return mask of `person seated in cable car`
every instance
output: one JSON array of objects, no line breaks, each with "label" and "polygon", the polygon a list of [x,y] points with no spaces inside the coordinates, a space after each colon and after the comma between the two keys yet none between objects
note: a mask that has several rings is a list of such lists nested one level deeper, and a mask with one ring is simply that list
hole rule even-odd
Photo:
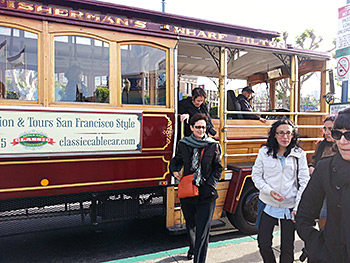
[{"label": "person seated in cable car", "polygon": [[142,78],[138,76],[137,77],[131,78],[123,78],[123,82],[122,103],[125,104],[150,104],[145,102],[145,97],[144,99],[143,91],[144,87],[143,78]]},{"label": "person seated in cable car", "polygon": [[[247,111],[251,112],[253,111],[251,106],[250,101],[254,92],[252,88],[248,86],[246,86],[246,87],[242,89],[242,92],[237,98],[238,101],[241,106],[241,111]],[[266,119],[259,116],[255,114],[242,114],[244,119],[249,119],[258,120],[264,123],[266,122]]]},{"label": "person seated in cable car", "polygon": [[82,79],[83,75],[83,71],[81,67],[77,65],[71,65],[65,73],[65,77],[69,80],[65,88],[64,93],[61,98],[61,101],[79,102],[83,102],[88,100],[88,97],[92,97],[87,95],[87,88],[85,84],[83,83]]}]

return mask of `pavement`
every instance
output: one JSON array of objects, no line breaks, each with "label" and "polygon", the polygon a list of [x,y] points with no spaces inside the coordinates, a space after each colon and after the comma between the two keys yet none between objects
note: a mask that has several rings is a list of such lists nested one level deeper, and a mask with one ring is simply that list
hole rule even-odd
[{"label": "pavement", "polygon": [[[248,236],[221,241],[209,243],[209,248],[207,256],[207,263],[261,263],[263,262],[258,249],[257,240],[257,235],[252,236]],[[193,262],[186,259],[188,247],[176,249],[156,253],[118,260],[106,262],[104,263],[131,263],[135,262],[150,263],[188,263]],[[295,262],[300,262],[298,259],[301,254],[301,250],[304,245],[302,240],[296,234],[295,247],[294,251],[295,253]],[[277,261],[279,257],[279,251],[280,235],[279,231],[274,232],[273,246]]]}]

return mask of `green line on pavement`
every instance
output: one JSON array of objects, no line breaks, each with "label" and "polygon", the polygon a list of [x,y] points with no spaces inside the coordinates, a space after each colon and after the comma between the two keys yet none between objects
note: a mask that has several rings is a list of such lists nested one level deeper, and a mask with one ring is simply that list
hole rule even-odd
[{"label": "green line on pavement", "polygon": [[[128,258],[103,262],[104,263],[132,263],[144,261],[154,259],[165,257],[174,256],[174,255],[183,254],[187,253],[188,247],[184,247],[186,248],[182,248],[176,249],[160,252],[144,255]],[[213,242],[209,244],[209,248],[212,248],[224,246],[228,244],[236,244],[244,242],[252,241],[257,239],[256,235],[252,236],[250,236],[239,238],[232,239],[223,241]],[[275,235],[279,235],[279,232],[275,233],[273,234]]]},{"label": "green line on pavement", "polygon": [[144,261],[154,259],[172,256],[173,255],[182,254],[187,252],[188,248],[178,248],[180,249],[175,249],[166,251],[149,254],[139,256],[128,258],[118,260],[114,260],[106,262],[103,263],[132,263]]},{"label": "green line on pavement", "polygon": [[230,244],[239,244],[239,243],[251,241],[256,240],[255,236],[249,236],[245,237],[239,238],[227,240],[214,242],[213,243],[209,243],[209,248],[219,247],[224,246]]}]

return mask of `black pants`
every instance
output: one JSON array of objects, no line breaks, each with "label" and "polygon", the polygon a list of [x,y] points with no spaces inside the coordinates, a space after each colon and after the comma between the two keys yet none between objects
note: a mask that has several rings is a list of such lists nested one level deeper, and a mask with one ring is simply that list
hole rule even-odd
[{"label": "black pants", "polygon": [[209,240],[209,235],[213,213],[215,208],[216,200],[204,203],[196,204],[192,203],[188,203],[181,201],[181,206],[186,222],[186,228],[189,241],[189,249],[194,255],[194,263],[205,263]]},{"label": "black pants", "polygon": [[[258,232],[258,244],[261,256],[262,256],[264,263],[275,263],[276,261],[272,248],[273,230],[275,225],[277,225],[279,219],[274,218],[263,212],[261,216]],[[293,263],[294,259],[294,251],[295,229],[295,225],[292,220],[280,219],[281,242],[280,249],[281,250],[280,257],[280,263]]]}]

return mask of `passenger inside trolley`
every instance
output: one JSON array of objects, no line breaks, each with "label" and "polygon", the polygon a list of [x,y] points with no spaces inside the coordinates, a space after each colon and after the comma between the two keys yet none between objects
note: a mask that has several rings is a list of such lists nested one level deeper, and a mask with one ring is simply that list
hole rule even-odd
[{"label": "passenger inside trolley", "polygon": [[93,94],[88,95],[86,86],[83,82],[82,80],[83,76],[83,70],[77,65],[73,65],[71,66],[70,66],[65,74],[65,76],[68,80],[68,82],[64,90],[64,93],[61,99],[61,101],[73,101],[82,102],[86,100],[84,99],[93,99]]},{"label": "passenger inside trolley", "polygon": [[[237,98],[240,105],[242,111],[253,111],[251,106],[250,102],[252,98],[254,91],[251,87],[247,86],[246,87],[242,89],[242,94],[240,94]],[[264,123],[266,122],[266,119],[263,118],[255,114],[245,114],[247,115],[243,115],[244,119],[251,119],[258,120]]]},{"label": "passenger inside trolley", "polygon": [[55,50],[55,102],[82,102],[109,103],[109,85],[108,81],[109,71],[109,44],[105,42],[87,37],[75,36],[58,36],[54,38]]}]

